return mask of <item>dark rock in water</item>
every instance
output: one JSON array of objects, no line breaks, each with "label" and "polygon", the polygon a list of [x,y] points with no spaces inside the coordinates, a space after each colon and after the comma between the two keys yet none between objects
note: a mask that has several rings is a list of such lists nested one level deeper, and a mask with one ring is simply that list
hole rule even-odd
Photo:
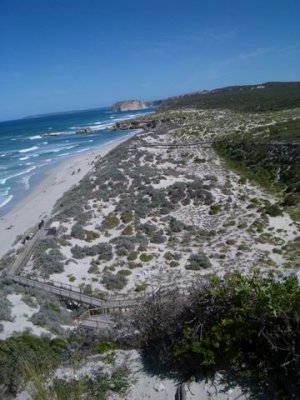
[{"label": "dark rock in water", "polygon": [[92,132],[92,129],[88,127],[84,128],[82,128],[76,131],[76,134],[88,134]]},{"label": "dark rock in water", "polygon": [[125,101],[121,101],[114,104],[113,103],[112,110],[112,111],[117,112],[129,111],[134,110],[138,110],[147,108],[147,104],[139,100],[127,100]]}]

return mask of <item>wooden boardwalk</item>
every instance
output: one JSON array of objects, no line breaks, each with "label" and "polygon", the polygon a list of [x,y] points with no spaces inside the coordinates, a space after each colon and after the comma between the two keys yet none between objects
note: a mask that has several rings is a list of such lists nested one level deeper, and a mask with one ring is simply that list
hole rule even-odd
[{"label": "wooden boardwalk", "polygon": [[103,313],[108,312],[115,310],[125,310],[135,306],[139,303],[138,299],[111,299],[103,300],[96,297],[90,296],[74,290],[63,287],[59,287],[54,285],[16,275],[9,274],[9,277],[15,282],[24,286],[38,289],[58,296],[66,300],[70,300],[74,303],[87,305],[87,306],[95,308],[102,310]]},{"label": "wooden boardwalk", "polygon": [[110,297],[103,299],[82,293],[80,288],[60,282],[34,279],[24,277],[20,275],[23,268],[27,265],[38,242],[48,237],[47,229],[44,226],[41,230],[36,229],[35,233],[31,240],[27,242],[23,252],[17,258],[8,272],[8,277],[14,282],[24,286],[37,289],[55,295],[68,302],[75,304],[83,304],[94,310],[93,314],[89,311],[82,317],[77,320],[77,325],[84,326],[91,328],[106,328],[113,325],[113,321],[109,315],[110,312],[117,311],[125,311],[136,306],[140,303],[142,296],[135,298],[129,298],[125,296],[117,298]]},{"label": "wooden boardwalk", "polygon": [[39,230],[37,229],[34,235],[31,240],[27,241],[27,243],[24,250],[16,260],[12,266],[9,272],[10,275],[15,275],[17,274],[25,267],[29,260],[32,254],[34,248],[38,242],[40,240],[46,237],[47,233],[45,229],[43,228]]},{"label": "wooden boardwalk", "polygon": [[105,328],[112,327],[114,323],[113,319],[109,315],[109,313],[118,311],[123,312],[139,305],[145,297],[145,293],[131,298],[125,295],[117,297],[100,298],[82,293],[80,288],[67,284],[61,282],[27,278],[19,274],[28,263],[36,246],[39,241],[52,236],[48,234],[47,228],[43,227],[42,229],[36,231],[32,238],[27,244],[24,250],[15,261],[8,273],[8,277],[15,283],[28,287],[37,289],[57,296],[66,301],[76,305],[83,304],[90,308],[80,317],[76,321],[79,326],[84,326],[90,328]]}]

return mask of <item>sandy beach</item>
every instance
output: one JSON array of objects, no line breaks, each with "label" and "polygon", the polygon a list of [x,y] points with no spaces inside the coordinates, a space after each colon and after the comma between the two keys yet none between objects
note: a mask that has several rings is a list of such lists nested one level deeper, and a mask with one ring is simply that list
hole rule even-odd
[{"label": "sandy beach", "polygon": [[50,214],[55,203],[62,195],[66,191],[79,182],[93,167],[93,162],[96,157],[102,157],[115,147],[128,139],[131,135],[115,141],[95,150],[86,152],[76,156],[70,157],[49,171],[43,181],[34,188],[32,192],[16,205],[16,207],[7,214],[0,218],[0,236],[2,239],[0,242],[0,258],[10,250],[17,236],[38,224],[41,219],[46,219]]}]

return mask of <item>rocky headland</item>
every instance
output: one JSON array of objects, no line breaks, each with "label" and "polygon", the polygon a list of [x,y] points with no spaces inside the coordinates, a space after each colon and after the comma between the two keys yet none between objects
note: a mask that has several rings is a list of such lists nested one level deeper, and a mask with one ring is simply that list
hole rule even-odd
[{"label": "rocky headland", "polygon": [[138,100],[125,100],[127,101],[122,101],[114,103],[112,106],[112,111],[117,112],[121,112],[137,110],[148,108],[145,102]]}]

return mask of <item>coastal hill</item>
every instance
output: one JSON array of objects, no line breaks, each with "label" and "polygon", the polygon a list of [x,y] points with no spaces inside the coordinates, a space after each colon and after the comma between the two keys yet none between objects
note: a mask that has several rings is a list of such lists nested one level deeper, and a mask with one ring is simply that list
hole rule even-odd
[{"label": "coastal hill", "polygon": [[115,112],[122,112],[126,111],[143,109],[147,108],[147,104],[139,100],[125,100],[127,101],[122,101],[114,103],[112,106],[112,110]]},{"label": "coastal hill", "polygon": [[277,111],[285,109],[292,109],[300,107],[300,82],[270,82],[268,83],[239,86],[233,86],[211,90],[205,90],[168,98],[161,102],[160,107],[162,110],[183,108],[212,109],[228,109],[240,112],[256,112]]}]

